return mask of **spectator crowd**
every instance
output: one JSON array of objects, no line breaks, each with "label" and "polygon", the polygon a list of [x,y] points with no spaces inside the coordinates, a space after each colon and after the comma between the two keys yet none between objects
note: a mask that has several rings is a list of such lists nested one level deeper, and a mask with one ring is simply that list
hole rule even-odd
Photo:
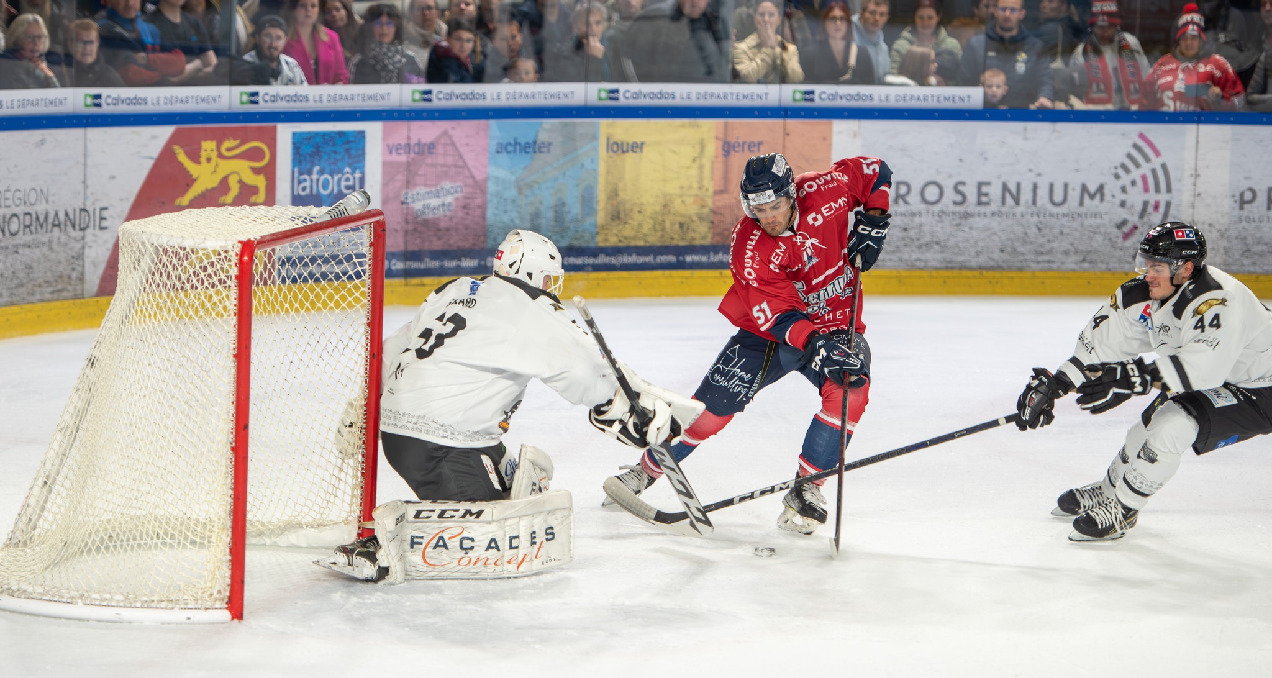
[{"label": "spectator crowd", "polygon": [[0,88],[436,83],[569,82],[783,83],[983,87],[986,108],[1165,110],[1272,110],[1272,0],[1170,0],[1166,4],[1144,0],[401,0],[389,3],[348,0],[0,0]]}]

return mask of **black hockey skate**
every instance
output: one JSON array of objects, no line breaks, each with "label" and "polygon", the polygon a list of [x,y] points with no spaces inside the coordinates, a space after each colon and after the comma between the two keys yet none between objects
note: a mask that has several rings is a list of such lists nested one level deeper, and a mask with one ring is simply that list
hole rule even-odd
[{"label": "black hockey skate", "polygon": [[783,510],[777,521],[777,526],[782,529],[808,535],[812,535],[819,526],[825,524],[827,517],[827,502],[817,486],[811,483],[805,483],[790,490],[783,498]]},{"label": "black hockey skate", "polygon": [[1056,505],[1051,511],[1052,516],[1074,518],[1084,514],[1091,510],[1105,501],[1107,497],[1103,489],[1103,481],[1099,481],[1082,487],[1067,490],[1057,498]]},{"label": "black hockey skate", "polygon": [[[605,483],[619,482],[634,494],[638,496],[656,482],[657,478],[652,477],[646,473],[640,464],[620,467],[625,470],[616,476],[606,480]],[[607,494],[602,502],[602,507],[609,507],[617,505]]]},{"label": "black hockey skate", "polygon": [[389,568],[378,563],[379,542],[376,534],[371,536],[337,547],[332,555],[323,560],[313,561],[318,565],[355,578],[367,581],[382,581],[388,574]]},{"label": "black hockey skate", "polygon": [[1106,497],[1104,501],[1072,521],[1074,530],[1069,536],[1070,541],[1107,541],[1122,538],[1126,532],[1137,524],[1138,510],[1126,506],[1115,497]]}]

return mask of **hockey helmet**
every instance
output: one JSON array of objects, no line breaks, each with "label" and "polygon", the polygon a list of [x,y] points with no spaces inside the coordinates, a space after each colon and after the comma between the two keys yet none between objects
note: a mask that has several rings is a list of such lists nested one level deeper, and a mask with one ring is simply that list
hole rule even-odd
[{"label": "hockey helmet", "polygon": [[1170,274],[1173,279],[1184,261],[1194,262],[1194,270],[1198,270],[1204,265],[1207,251],[1205,237],[1199,229],[1183,222],[1163,222],[1150,230],[1140,242],[1136,256],[1135,271],[1142,273],[1146,272],[1150,263],[1155,262],[1167,263],[1170,267]]},{"label": "hockey helmet", "polygon": [[561,256],[556,246],[545,236],[529,230],[512,230],[498,247],[494,261],[494,273],[519,279],[559,296],[562,290],[564,273]]},{"label": "hockey helmet", "polygon": [[744,213],[753,220],[756,216],[752,206],[770,203],[784,196],[794,201],[796,194],[793,172],[783,155],[778,152],[751,157],[746,164],[740,186],[740,197]]}]

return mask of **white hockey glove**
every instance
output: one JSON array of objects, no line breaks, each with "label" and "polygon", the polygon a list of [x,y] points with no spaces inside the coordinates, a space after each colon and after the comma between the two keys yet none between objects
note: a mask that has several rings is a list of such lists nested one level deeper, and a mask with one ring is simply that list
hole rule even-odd
[{"label": "white hockey glove", "polygon": [[660,442],[680,435],[681,431],[671,416],[671,409],[669,404],[652,396],[640,395],[640,408],[633,408],[620,389],[611,400],[596,406],[589,411],[589,421],[598,429],[625,444],[640,449],[646,448],[655,442]]},{"label": "white hockey glove", "polygon": [[1077,402],[1080,407],[1095,414],[1103,413],[1127,401],[1134,395],[1143,395],[1153,390],[1161,381],[1161,375],[1155,364],[1144,362],[1141,357],[1130,361],[1085,365],[1084,370],[1088,380],[1076,388],[1079,394]]},{"label": "white hockey glove", "polygon": [[654,385],[642,379],[627,365],[620,363],[620,367],[632,387],[639,395],[640,406],[651,416],[650,424],[642,424],[639,412],[631,405],[620,388],[616,392],[614,398],[593,408],[589,413],[589,421],[598,429],[626,444],[642,449],[656,442],[665,442],[670,445],[678,441],[683,432],[704,410],[705,406],[700,402]]}]

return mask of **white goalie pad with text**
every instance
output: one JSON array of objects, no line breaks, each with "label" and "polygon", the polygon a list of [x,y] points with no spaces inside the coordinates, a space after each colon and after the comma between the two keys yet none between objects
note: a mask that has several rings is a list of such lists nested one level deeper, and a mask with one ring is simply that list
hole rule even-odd
[{"label": "white goalie pad with text", "polygon": [[481,579],[525,576],[568,563],[573,559],[573,521],[572,498],[568,490],[552,490],[523,498],[489,502],[415,501],[392,501],[377,507],[374,512],[376,532],[381,542],[380,564],[389,566],[387,581],[398,584],[408,579]]}]

